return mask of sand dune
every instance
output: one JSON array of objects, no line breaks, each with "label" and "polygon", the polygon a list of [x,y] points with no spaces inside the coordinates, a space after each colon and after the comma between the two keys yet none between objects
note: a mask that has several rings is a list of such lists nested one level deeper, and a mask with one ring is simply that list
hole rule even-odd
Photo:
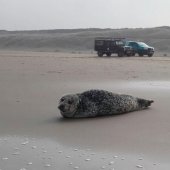
[{"label": "sand dune", "polygon": [[93,51],[94,41],[95,37],[103,36],[120,37],[124,37],[128,39],[143,41],[154,47],[155,47],[156,51],[161,52],[170,52],[170,27],[158,27],[154,28],[145,28],[127,29],[129,28],[121,29],[69,29],[63,30],[65,29],[56,30],[24,31],[10,31],[0,30],[0,49],[13,50],[18,50],[41,51],[50,51],[54,52],[61,51],[68,51],[72,52],[79,51]]}]

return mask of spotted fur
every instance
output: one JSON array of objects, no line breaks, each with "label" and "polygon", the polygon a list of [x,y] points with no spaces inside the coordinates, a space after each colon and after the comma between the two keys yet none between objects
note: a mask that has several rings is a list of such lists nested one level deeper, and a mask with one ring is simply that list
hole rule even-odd
[{"label": "spotted fur", "polygon": [[144,109],[151,105],[152,102],[153,104],[153,100],[148,100],[142,99],[128,95],[121,94],[117,94],[103,90],[90,90],[79,94],[73,94],[64,96],[60,99],[58,107],[63,117],[70,118],[92,117],[107,115],[112,115],[125,113],[139,110]]}]

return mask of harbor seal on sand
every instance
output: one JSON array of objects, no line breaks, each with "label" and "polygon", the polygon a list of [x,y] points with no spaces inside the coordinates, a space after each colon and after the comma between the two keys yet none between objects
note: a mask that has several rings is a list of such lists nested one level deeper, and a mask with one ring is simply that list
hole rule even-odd
[{"label": "harbor seal on sand", "polygon": [[102,90],[90,90],[82,93],[66,95],[64,96],[60,99],[58,107],[60,111],[62,116],[66,118],[78,118],[93,117],[107,115],[123,114],[124,113],[140,110],[147,108],[155,101],[151,100],[147,100],[123,94],[116,94],[108,91]]}]

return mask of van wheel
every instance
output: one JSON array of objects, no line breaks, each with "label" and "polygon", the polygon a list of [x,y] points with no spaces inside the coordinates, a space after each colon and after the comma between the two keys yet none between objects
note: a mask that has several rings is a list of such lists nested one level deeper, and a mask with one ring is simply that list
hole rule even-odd
[{"label": "van wheel", "polygon": [[99,51],[98,52],[98,56],[101,57],[103,56],[103,52]]},{"label": "van wheel", "polygon": [[142,57],[143,55],[143,53],[139,53],[139,56]]},{"label": "van wheel", "polygon": [[148,54],[148,57],[152,57],[154,55],[152,54]]},{"label": "van wheel", "polygon": [[132,56],[135,56],[135,53],[132,53]]},{"label": "van wheel", "polygon": [[125,56],[124,55],[124,53],[122,52],[118,52],[118,56],[121,57]]},{"label": "van wheel", "polygon": [[111,53],[110,54],[109,52],[105,54],[109,57],[111,56]]}]

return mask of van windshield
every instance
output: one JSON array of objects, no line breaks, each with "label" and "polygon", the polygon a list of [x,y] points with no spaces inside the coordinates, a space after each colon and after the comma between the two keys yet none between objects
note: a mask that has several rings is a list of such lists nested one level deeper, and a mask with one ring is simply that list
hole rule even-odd
[{"label": "van windshield", "polygon": [[148,45],[142,42],[138,42],[139,45],[143,47],[150,47]]}]

